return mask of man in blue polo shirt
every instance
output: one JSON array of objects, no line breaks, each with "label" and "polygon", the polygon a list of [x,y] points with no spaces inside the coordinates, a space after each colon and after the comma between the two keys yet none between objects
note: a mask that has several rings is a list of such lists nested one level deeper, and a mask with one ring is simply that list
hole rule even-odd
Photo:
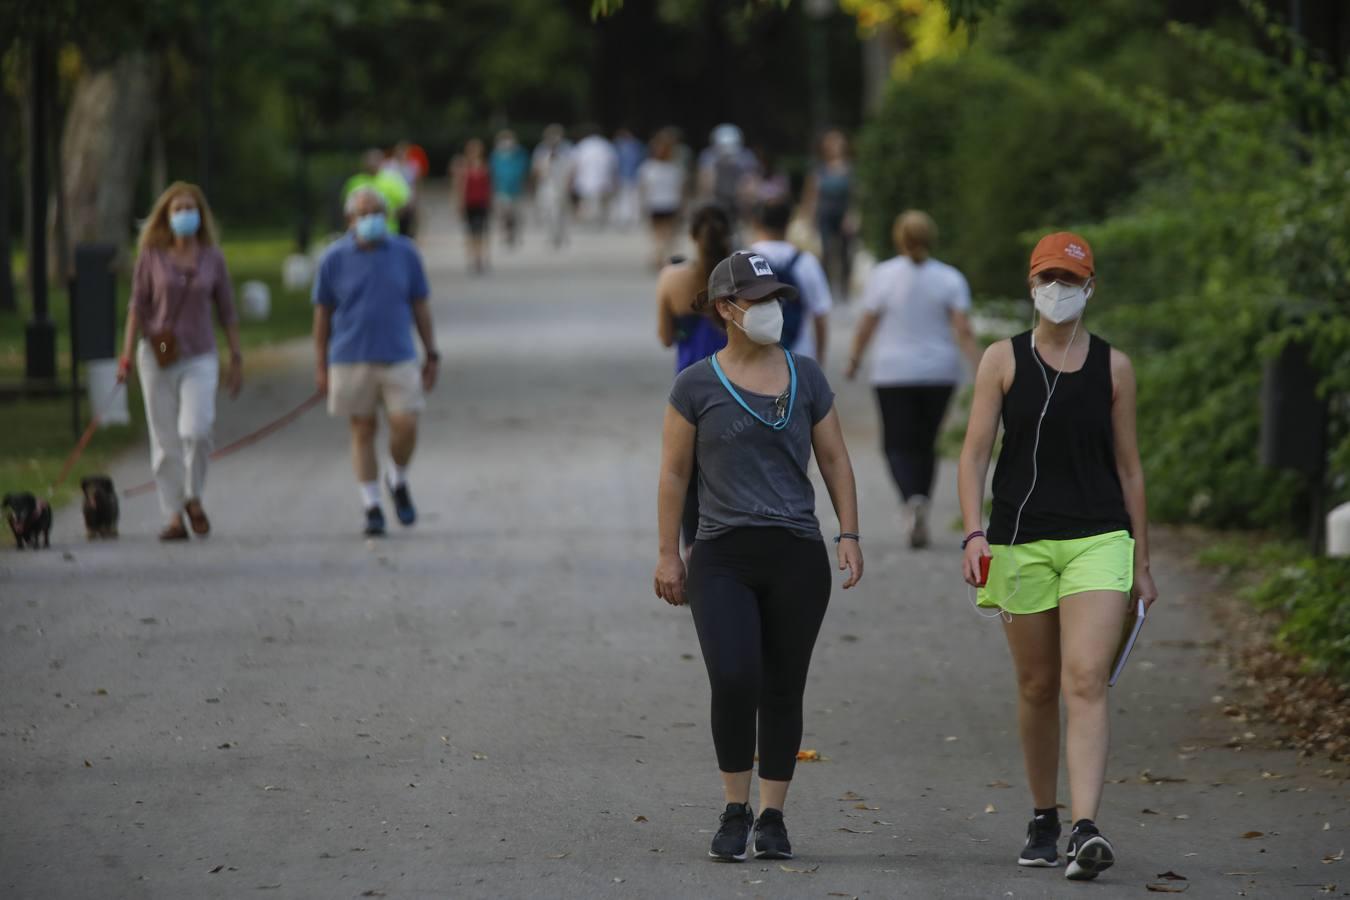
[{"label": "man in blue polo shirt", "polygon": [[[377,190],[365,186],[356,188],[345,200],[351,230],[325,251],[313,286],[314,336],[317,360],[316,387],[327,395],[330,415],[349,418],[353,463],[365,509],[365,534],[375,536],[385,534],[385,520],[381,507],[375,447],[379,407],[383,406],[389,426],[393,469],[385,477],[401,524],[412,525],[416,517],[407,480],[407,468],[416,443],[418,414],[424,407],[424,393],[435,385],[439,361],[428,304],[429,286],[414,242],[387,231],[387,202]],[[419,366],[412,336],[414,324],[425,351],[425,362]]]}]

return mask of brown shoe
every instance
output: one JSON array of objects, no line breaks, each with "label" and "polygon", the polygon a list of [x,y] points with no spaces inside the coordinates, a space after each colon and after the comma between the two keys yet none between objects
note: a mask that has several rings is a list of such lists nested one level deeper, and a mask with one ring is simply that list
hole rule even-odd
[{"label": "brown shoe", "polygon": [[190,521],[192,530],[197,535],[204,536],[210,533],[210,523],[198,499],[194,499],[187,502],[185,506],[185,511]]},{"label": "brown shoe", "polygon": [[159,534],[159,539],[166,542],[173,541],[184,541],[189,539],[189,534],[180,517],[165,527]]}]

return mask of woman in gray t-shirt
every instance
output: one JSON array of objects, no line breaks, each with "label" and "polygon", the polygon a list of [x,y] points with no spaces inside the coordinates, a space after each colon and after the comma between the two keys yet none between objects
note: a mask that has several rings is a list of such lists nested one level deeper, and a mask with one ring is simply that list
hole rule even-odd
[{"label": "woman in gray t-shirt", "polygon": [[[715,266],[698,304],[728,335],[726,348],[683,371],[675,381],[665,418],[658,509],[660,545],[654,580],[656,594],[674,606],[690,603],[712,689],[712,729],[727,804],[709,854],[722,860],[744,860],[752,850],[757,858],[790,858],[791,852],[782,813],[802,736],[802,700],[810,658],[831,590],[829,560],[814,511],[815,500],[808,467],[813,449],[842,527],[837,542],[839,570],[850,570],[842,587],[851,588],[863,575],[854,477],[828,383],[814,360],[790,354],[778,344],[782,327],[781,298],[791,299],[795,289],[778,281],[763,256],[742,250]],[[700,522],[687,573],[679,552],[680,517],[697,447]],[[760,816],[756,821],[748,803],[757,739],[760,764]]]}]

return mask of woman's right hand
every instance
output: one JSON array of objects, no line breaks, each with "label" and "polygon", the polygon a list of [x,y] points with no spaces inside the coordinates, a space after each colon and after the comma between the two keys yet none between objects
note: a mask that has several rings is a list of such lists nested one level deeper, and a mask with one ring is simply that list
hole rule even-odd
[{"label": "woman's right hand", "polygon": [[967,584],[973,587],[980,587],[980,558],[993,556],[986,538],[980,536],[970,540],[965,549],[963,563],[963,577]]},{"label": "woman's right hand", "polygon": [[116,380],[117,384],[125,384],[128,380],[131,367],[131,359],[129,355],[123,355],[118,361]]},{"label": "woman's right hand", "polygon": [[315,380],[317,393],[321,395],[327,395],[329,387],[329,372],[327,367],[322,365],[317,367]]},{"label": "woman's right hand", "polygon": [[654,586],[656,595],[672,606],[683,606],[687,601],[685,593],[686,570],[685,565],[678,552],[673,553],[663,553],[660,557],[654,573]]}]

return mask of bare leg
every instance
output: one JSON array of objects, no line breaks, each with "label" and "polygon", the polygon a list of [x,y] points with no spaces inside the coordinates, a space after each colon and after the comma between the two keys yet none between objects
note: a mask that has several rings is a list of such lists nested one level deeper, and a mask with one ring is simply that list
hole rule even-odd
[{"label": "bare leg", "polygon": [[1057,610],[1025,615],[1014,615],[1011,622],[1005,622],[1005,632],[1015,667],[1019,693],[1018,719],[1026,772],[1035,808],[1046,809],[1056,805],[1060,734],[1059,705],[1060,670],[1060,622]]},{"label": "bare leg", "polygon": [[418,419],[416,413],[392,413],[387,416],[390,432],[390,451],[394,464],[400,467],[404,467],[408,465],[416,445]]},{"label": "bare leg", "polygon": [[352,462],[357,481],[363,484],[377,480],[377,466],[374,443],[377,430],[377,418],[373,416],[351,416],[350,421]]},{"label": "bare leg", "polygon": [[732,773],[720,772],[724,789],[725,803],[748,803],[752,774],[752,770]]},{"label": "bare leg", "polygon": [[782,781],[768,780],[761,778],[759,782],[760,788],[760,813],[765,809],[774,809],[783,811],[787,794],[791,781]]},{"label": "bare leg", "polygon": [[1122,632],[1128,607],[1125,594],[1111,591],[1098,591],[1072,595],[1062,599],[1060,603],[1062,680],[1067,716],[1066,749],[1073,821],[1096,818],[1104,783],[1109,743],[1109,714],[1107,695],[1110,666]]}]

